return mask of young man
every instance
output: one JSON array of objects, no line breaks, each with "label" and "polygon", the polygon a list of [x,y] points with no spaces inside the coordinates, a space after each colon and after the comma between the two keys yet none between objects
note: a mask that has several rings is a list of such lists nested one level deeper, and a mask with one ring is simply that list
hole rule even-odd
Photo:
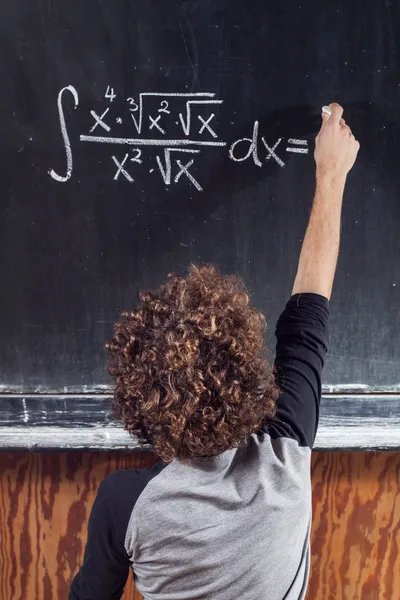
[{"label": "young man", "polygon": [[327,349],[328,306],[338,257],[342,201],[347,174],[354,164],[360,146],[342,117],[343,109],[337,104],[330,104],[331,115],[322,114],[322,127],[316,139],[316,192],[291,297],[278,321],[276,357],[272,373],[265,359],[263,337],[265,322],[260,312],[248,306],[248,297],[239,278],[221,275],[212,267],[191,267],[186,279],[174,275],[154,294],[141,294],[142,306],[124,315],[114,328],[109,368],[116,381],[114,412],[140,441],[149,441],[161,460],[151,469],[115,471],[101,483],[89,520],[88,538],[83,565],[71,585],[70,600],[113,600],[121,597],[131,567],[137,587],[146,600],[234,600],[297,600],[305,597],[310,565],[311,490],[310,459],[318,423],[322,370]]}]

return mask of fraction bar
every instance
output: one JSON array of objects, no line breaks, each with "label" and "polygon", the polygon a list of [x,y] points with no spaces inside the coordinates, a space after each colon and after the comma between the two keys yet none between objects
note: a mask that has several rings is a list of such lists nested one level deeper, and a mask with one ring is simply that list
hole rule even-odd
[{"label": "fraction bar", "polygon": [[160,139],[151,139],[129,138],[107,137],[100,136],[80,135],[80,141],[87,142],[91,142],[128,145],[143,146],[186,146],[190,145],[207,146],[227,146],[227,143],[222,141],[201,141],[185,139],[181,140],[174,139],[170,140]]}]

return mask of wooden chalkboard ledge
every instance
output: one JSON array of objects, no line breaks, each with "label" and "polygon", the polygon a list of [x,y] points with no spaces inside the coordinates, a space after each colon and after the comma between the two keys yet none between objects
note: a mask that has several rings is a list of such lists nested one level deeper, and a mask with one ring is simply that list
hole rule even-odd
[{"label": "wooden chalkboard ledge", "polygon": [[[121,450],[132,451],[141,449],[136,440],[128,435],[118,423],[113,420],[110,414],[110,396],[105,394],[93,395],[32,395],[2,394],[0,398],[0,450]],[[320,424],[314,450],[391,450],[400,449],[400,395],[376,394],[357,394],[351,395],[325,394],[321,405]]]}]

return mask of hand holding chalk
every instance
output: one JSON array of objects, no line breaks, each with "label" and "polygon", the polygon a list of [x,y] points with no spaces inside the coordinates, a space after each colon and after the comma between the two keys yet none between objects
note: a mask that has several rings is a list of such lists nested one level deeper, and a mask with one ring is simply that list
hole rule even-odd
[{"label": "hand holding chalk", "polygon": [[[325,113],[328,117],[329,118],[331,116],[332,112],[331,108],[328,106],[324,105],[322,108],[322,114],[325,115]],[[345,125],[345,120],[341,118],[340,120],[340,124],[343,125]],[[325,121],[329,119],[324,119]]]},{"label": "hand holding chalk", "polygon": [[321,176],[330,178],[344,182],[356,159],[360,145],[354,137],[350,128],[342,118],[343,113],[343,109],[338,103],[333,103],[328,106],[323,106],[322,111],[323,115],[328,115],[330,118],[323,118],[323,123],[316,139],[316,146],[314,155],[317,167],[317,177]]}]

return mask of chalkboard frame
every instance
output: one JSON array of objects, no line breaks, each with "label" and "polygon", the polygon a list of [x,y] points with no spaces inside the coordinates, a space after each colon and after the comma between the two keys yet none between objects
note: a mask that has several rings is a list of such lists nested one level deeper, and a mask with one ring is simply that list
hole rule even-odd
[{"label": "chalkboard frame", "polygon": [[[41,451],[45,450],[62,451],[72,450],[105,451],[137,451],[142,449],[135,438],[130,437],[123,429],[121,425],[112,418],[110,408],[111,398],[110,394],[34,395],[1,394],[0,399],[0,451],[18,450]],[[321,401],[320,424],[313,450],[326,451],[387,451],[400,450],[400,395],[380,394],[324,394]],[[151,452],[151,446],[143,448]]]}]

